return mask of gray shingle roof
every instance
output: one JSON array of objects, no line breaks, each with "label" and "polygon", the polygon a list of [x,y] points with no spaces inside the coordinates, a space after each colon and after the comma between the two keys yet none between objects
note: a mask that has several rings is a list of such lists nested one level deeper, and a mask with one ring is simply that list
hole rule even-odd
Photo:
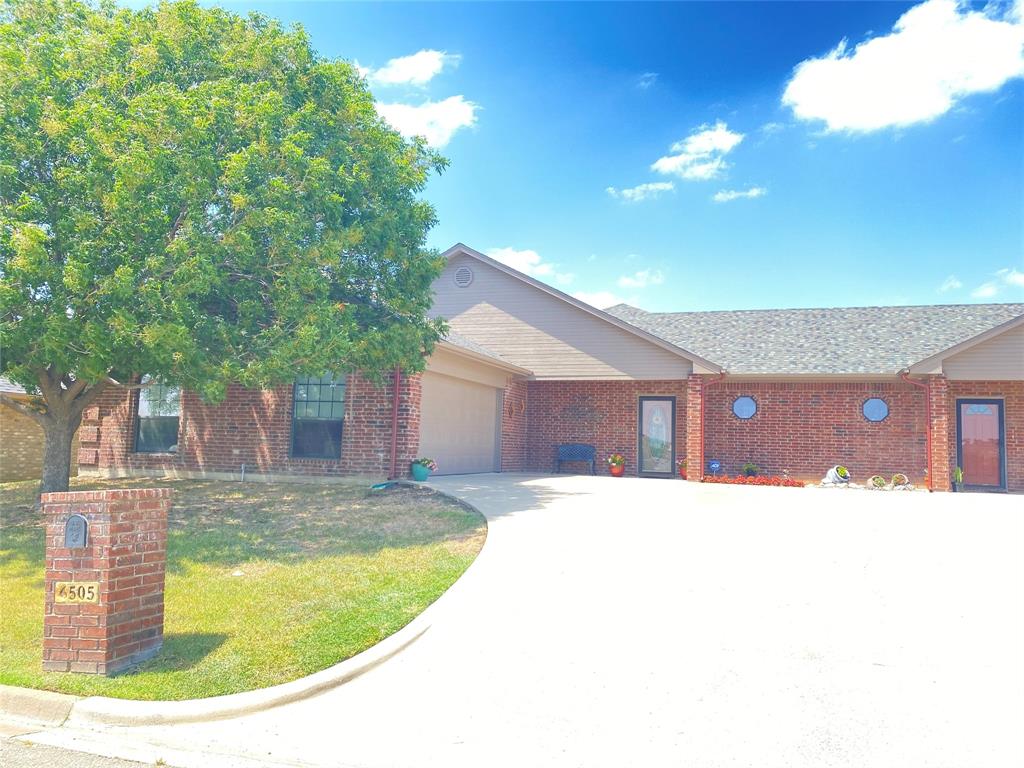
[{"label": "gray shingle roof", "polygon": [[1024,303],[956,305],[652,313],[622,303],[604,311],[721,365],[731,374],[891,374],[1024,314]]}]

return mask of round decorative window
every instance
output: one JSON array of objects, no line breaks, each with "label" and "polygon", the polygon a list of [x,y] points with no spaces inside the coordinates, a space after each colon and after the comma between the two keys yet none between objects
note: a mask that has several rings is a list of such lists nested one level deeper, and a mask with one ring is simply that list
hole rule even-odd
[{"label": "round decorative window", "polygon": [[866,420],[873,422],[879,422],[884,420],[889,414],[889,407],[885,400],[878,398],[871,398],[864,401],[862,408],[862,412]]},{"label": "round decorative window", "polygon": [[740,419],[745,420],[752,418],[755,414],[757,410],[757,405],[755,400],[749,396],[740,396],[735,399],[732,405],[732,410],[735,416]]}]

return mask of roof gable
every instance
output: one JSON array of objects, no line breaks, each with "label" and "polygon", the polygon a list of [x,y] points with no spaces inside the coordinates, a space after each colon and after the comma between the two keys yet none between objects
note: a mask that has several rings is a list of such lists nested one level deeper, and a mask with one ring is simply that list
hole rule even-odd
[{"label": "roof gable", "polygon": [[605,323],[687,361],[693,365],[694,372],[703,373],[720,373],[721,366],[692,352],[680,345],[650,333],[643,329],[594,307],[460,243],[444,252],[443,256],[450,261],[457,257],[467,257],[480,262],[533,288],[542,292],[573,309]]}]

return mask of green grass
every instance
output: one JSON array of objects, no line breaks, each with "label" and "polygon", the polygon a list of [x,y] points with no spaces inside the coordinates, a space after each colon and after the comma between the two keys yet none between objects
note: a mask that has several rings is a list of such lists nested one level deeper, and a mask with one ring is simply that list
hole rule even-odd
[{"label": "green grass", "polygon": [[36,483],[0,484],[0,683],[79,694],[139,699],[186,699],[245,691],[289,681],[327,667],[364,650],[404,626],[446,590],[475,559],[487,532],[481,516],[425,489],[407,488],[370,493],[365,481],[326,485],[154,480],[73,481],[73,489],[120,487],[169,487],[175,490],[169,526],[164,645],[159,655],[128,672],[113,677],[41,672],[43,600],[43,534],[40,515],[33,507]]}]

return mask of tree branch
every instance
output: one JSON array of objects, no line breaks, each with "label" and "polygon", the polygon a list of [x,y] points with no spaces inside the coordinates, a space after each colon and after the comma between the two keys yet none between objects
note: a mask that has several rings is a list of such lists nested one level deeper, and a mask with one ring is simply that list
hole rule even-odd
[{"label": "tree branch", "polygon": [[75,418],[79,418],[86,408],[96,400],[106,389],[108,385],[104,380],[95,384],[77,397],[70,406],[72,413]]},{"label": "tree branch", "polygon": [[123,383],[116,380],[109,376],[107,376],[102,380],[106,383],[128,390],[137,390],[146,389],[160,383],[158,379],[150,379],[149,381],[142,383]]},{"label": "tree branch", "polygon": [[187,212],[187,207],[183,205],[169,232],[167,238],[167,243],[168,245],[174,241],[178,231],[184,222]]},{"label": "tree branch", "polygon": [[82,379],[76,379],[68,386],[67,390],[70,400],[75,400],[87,386],[87,382]]},{"label": "tree branch", "polygon": [[24,403],[16,399],[12,395],[5,393],[0,393],[0,404],[9,408],[24,416],[30,418],[41,426],[45,425],[46,418],[44,414],[31,408]]}]

